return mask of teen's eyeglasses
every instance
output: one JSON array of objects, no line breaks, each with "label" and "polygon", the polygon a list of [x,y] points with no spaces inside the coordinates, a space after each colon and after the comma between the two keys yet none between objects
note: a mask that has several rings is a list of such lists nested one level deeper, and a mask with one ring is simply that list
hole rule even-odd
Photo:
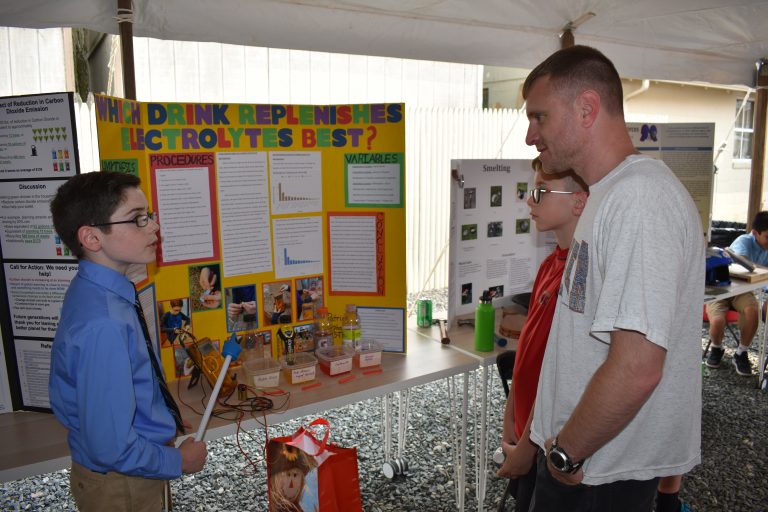
[{"label": "teen's eyeglasses", "polygon": [[572,194],[576,192],[571,191],[563,191],[549,190],[545,188],[541,187],[537,187],[529,190],[529,194],[535,204],[539,204],[544,193],[567,194]]},{"label": "teen's eyeglasses", "polygon": [[150,219],[156,222],[156,214],[152,212],[147,212],[146,214],[142,214],[136,215],[133,219],[122,221],[109,222],[105,223],[94,224],[90,224],[91,227],[96,227],[112,225],[123,224],[135,224],[138,228],[142,228],[147,226]]}]

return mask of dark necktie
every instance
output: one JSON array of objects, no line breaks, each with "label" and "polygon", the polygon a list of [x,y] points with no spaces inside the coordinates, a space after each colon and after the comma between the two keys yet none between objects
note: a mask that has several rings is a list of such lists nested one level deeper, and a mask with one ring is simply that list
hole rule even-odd
[{"label": "dark necktie", "polygon": [[153,370],[160,387],[161,394],[167,407],[175,422],[178,431],[183,434],[185,431],[182,420],[180,411],[168,388],[154,351],[146,320],[143,313],[142,307],[137,294],[136,295],[134,306],[138,316],[142,329]]}]

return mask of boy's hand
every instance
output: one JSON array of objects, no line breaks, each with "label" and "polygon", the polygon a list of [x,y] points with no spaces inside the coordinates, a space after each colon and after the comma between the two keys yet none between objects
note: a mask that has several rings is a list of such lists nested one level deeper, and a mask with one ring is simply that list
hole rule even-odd
[{"label": "boy's hand", "polygon": [[207,456],[207,447],[205,441],[195,441],[191,436],[190,438],[185,439],[178,448],[181,454],[182,460],[182,473],[186,474],[199,472],[203,469]]},{"label": "boy's hand", "polygon": [[235,320],[243,311],[243,304],[231,302],[227,307],[228,315],[230,319]]},{"label": "boy's hand", "polygon": [[520,447],[502,441],[502,448],[506,456],[504,462],[501,467],[497,472],[497,476],[509,478],[519,478],[527,474],[530,470],[533,464],[533,459]]}]

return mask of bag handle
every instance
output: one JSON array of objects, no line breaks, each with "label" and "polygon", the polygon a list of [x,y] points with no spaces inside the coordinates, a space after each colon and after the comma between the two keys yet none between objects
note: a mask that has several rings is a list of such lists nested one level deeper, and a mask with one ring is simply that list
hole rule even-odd
[{"label": "bag handle", "polygon": [[[328,441],[330,433],[330,424],[328,420],[324,418],[317,418],[310,423],[309,423],[308,427],[311,427],[320,425],[325,427],[325,432],[322,440],[320,443],[319,449],[316,455],[318,455],[324,452],[326,448]],[[314,438],[314,432],[308,429],[307,430],[309,436],[310,434]]]}]

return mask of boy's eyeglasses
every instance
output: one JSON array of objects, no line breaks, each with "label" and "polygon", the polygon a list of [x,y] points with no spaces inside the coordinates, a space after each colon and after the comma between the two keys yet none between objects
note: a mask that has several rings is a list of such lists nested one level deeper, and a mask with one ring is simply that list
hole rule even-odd
[{"label": "boy's eyeglasses", "polygon": [[150,219],[156,222],[156,215],[152,212],[148,212],[145,214],[140,214],[136,216],[130,220],[110,222],[104,223],[94,224],[90,224],[91,227],[96,227],[112,225],[123,224],[135,224],[137,227],[142,228],[147,226]]},{"label": "boy's eyeglasses", "polygon": [[529,194],[535,204],[539,204],[544,193],[567,194],[572,194],[576,192],[571,191],[561,191],[549,190],[542,187],[537,187],[529,190]]}]

